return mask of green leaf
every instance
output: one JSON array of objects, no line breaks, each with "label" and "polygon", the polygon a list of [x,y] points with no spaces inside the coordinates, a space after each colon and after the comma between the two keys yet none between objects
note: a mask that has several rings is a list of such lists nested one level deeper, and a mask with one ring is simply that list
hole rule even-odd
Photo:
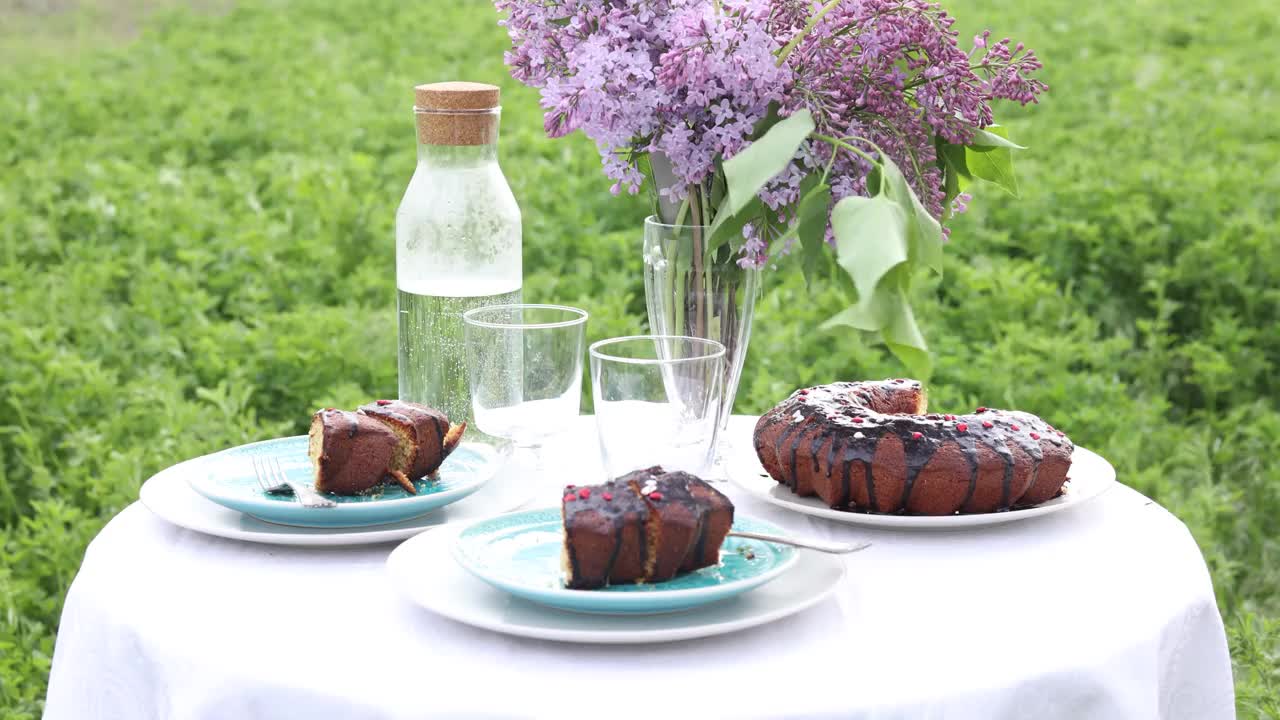
[{"label": "green leaf", "polygon": [[944,166],[943,171],[943,185],[944,193],[943,206],[944,220],[949,219],[952,215],[952,202],[961,192],[959,176],[953,168],[949,166]]},{"label": "green leaf", "polygon": [[[818,180],[816,175],[810,175],[806,180],[813,178],[816,183],[802,195],[797,212],[797,232],[801,246],[801,266],[807,284],[811,287],[826,262],[826,249],[825,234],[828,223],[828,207],[831,195],[830,186]],[[806,189],[802,182],[802,191]]]},{"label": "green leaf", "polygon": [[943,183],[944,195],[943,204],[944,214],[943,219],[949,219],[952,215],[952,204],[954,200],[965,188],[972,177],[967,167],[965,146],[947,143],[939,137],[936,144],[939,169],[943,171]]},{"label": "green leaf", "polygon": [[969,147],[980,152],[985,148],[1004,148],[1010,150],[1022,150],[1027,149],[1009,140],[1007,131],[1004,127],[997,125],[991,125],[984,129],[974,129],[974,140],[969,143]]},{"label": "green leaf", "polygon": [[890,350],[913,374],[926,381],[932,376],[932,359],[925,340],[919,328],[910,305],[904,280],[900,282],[893,282],[891,291],[887,293],[888,299],[887,325],[882,331],[882,337]]},{"label": "green leaf", "polygon": [[1019,196],[1018,184],[1014,171],[1011,151],[1006,148],[995,148],[985,151],[976,151],[972,148],[968,148],[966,152],[966,160],[967,166],[972,176],[986,180],[1001,187],[1015,197]]},{"label": "green leaf", "polygon": [[713,174],[710,189],[709,200],[712,210],[718,210],[722,205],[726,190],[722,167]]},{"label": "green leaf", "polygon": [[836,238],[838,263],[852,279],[858,296],[856,303],[824,323],[823,328],[844,325],[880,333],[888,348],[916,375],[927,379],[932,369],[927,346],[915,320],[907,298],[907,289],[913,268],[909,233],[922,233],[924,224],[916,215],[924,209],[912,203],[910,189],[894,164],[886,159],[882,169],[885,178],[886,193],[870,198],[849,196],[837,203],[831,214],[831,221]]},{"label": "green leaf", "polygon": [[900,360],[913,376],[927,381],[933,372],[932,360],[925,339],[920,331],[909,303],[906,289],[907,265],[900,265],[887,275],[873,300],[859,302],[836,314],[821,325],[820,329],[829,330],[838,326],[847,326],[870,332],[879,332],[888,349]]},{"label": "green leaf", "polygon": [[1007,140],[1007,129],[993,125],[984,130],[976,131],[975,139],[965,150],[965,164],[971,176],[989,181],[1003,188],[1015,197],[1019,196],[1019,189],[1013,166],[1012,149],[1026,149]]},{"label": "green leaf", "polygon": [[831,213],[831,222],[837,245],[837,262],[853,279],[861,303],[869,302],[881,278],[898,265],[909,260],[906,236],[906,217],[901,207],[884,194],[871,198],[856,196],[845,197],[836,204]]},{"label": "green leaf", "polygon": [[880,194],[882,181],[881,178],[881,173],[879,165],[874,165],[868,173],[865,184],[869,195],[873,197]]},{"label": "green leaf", "polygon": [[765,206],[758,196],[753,196],[745,208],[734,214],[727,213],[723,208],[718,213],[708,233],[707,251],[708,255],[712,254],[720,247],[726,243],[742,243],[742,230],[747,223],[761,216],[765,210]]},{"label": "green leaf", "polygon": [[772,179],[785,170],[792,161],[798,149],[815,127],[811,114],[807,109],[803,109],[775,123],[765,134],[728,160],[723,164],[727,188],[725,202],[720,212],[736,215],[747,206],[760,190]]},{"label": "green leaf", "polygon": [[774,101],[767,106],[765,115],[756,125],[752,130],[751,137],[752,141],[758,140],[783,118],[779,113],[780,107],[780,102]]},{"label": "green leaf", "polygon": [[908,256],[912,261],[940,273],[942,272],[942,229],[938,220],[932,216],[919,199],[896,164],[886,156],[882,160],[884,178],[887,197],[897,203],[904,213],[905,221],[905,234],[908,246]]},{"label": "green leaf", "polygon": [[940,146],[940,153],[944,166],[951,168],[961,177],[970,178],[972,177],[967,165],[966,158],[966,146],[946,143],[945,143]]}]

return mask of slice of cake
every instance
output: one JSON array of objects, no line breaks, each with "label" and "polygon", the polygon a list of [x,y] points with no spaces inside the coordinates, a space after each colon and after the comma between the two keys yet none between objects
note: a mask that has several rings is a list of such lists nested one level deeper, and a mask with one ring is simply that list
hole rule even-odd
[{"label": "slice of cake", "polygon": [[418,494],[412,481],[433,475],[459,444],[466,427],[465,423],[452,425],[443,413],[425,405],[395,400],[380,400],[360,407],[356,412],[328,408],[314,413],[309,434],[309,452],[315,474],[315,487],[318,492],[347,495],[363,493],[392,479],[411,494]]},{"label": "slice of cake", "polygon": [[398,437],[384,424],[364,415],[328,407],[313,414],[308,438],[309,452],[314,470],[314,485],[317,492],[344,495],[359,494],[381,484],[390,470],[399,445]]},{"label": "slice of cake", "polygon": [[698,477],[684,472],[666,473],[660,466],[638,470],[601,485],[566,488],[562,499],[562,520],[564,528],[562,566],[569,589],[596,589],[612,584],[667,581],[680,574],[719,564],[721,547],[733,522],[733,505],[728,498]]},{"label": "slice of cake", "polygon": [[590,487],[566,486],[562,503],[562,519],[566,537],[562,552],[561,564],[566,580],[566,586],[573,589],[589,589],[603,587],[611,583],[637,582],[645,578],[647,550],[644,537],[644,530],[649,512],[647,506],[630,488],[626,482],[611,481],[601,485]]},{"label": "slice of cake", "polygon": [[457,447],[465,430],[466,423],[452,425],[443,412],[425,405],[398,400],[379,400],[359,407],[358,412],[383,423],[398,436],[400,442],[391,470],[401,484],[410,492],[415,492],[411,480],[419,480],[436,472],[444,461]]},{"label": "slice of cake", "polygon": [[732,526],[734,517],[734,507],[729,498],[709,484],[692,474],[677,471],[658,478],[659,492],[666,486],[669,492],[672,487],[678,488],[677,493],[686,493],[692,497],[700,511],[700,532],[692,550],[681,567],[681,572],[689,572],[719,564],[721,547]]},{"label": "slice of cake", "polygon": [[687,557],[691,554],[700,535],[704,510],[684,485],[670,481],[660,474],[646,474],[630,479],[633,490],[646,502],[650,511],[645,533],[649,550],[645,578],[649,582],[661,582],[674,578],[684,565]]}]

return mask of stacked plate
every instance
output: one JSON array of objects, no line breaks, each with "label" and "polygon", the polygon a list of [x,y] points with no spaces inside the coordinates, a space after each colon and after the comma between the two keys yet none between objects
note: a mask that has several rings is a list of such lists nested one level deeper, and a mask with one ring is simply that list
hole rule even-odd
[{"label": "stacked plate", "polygon": [[260,487],[253,461],[275,462],[291,481],[312,485],[307,436],[293,436],[239,446],[174,465],[151,478],[141,488],[140,499],[156,515],[176,525],[207,534],[237,540],[282,545],[362,545],[403,540],[428,529],[449,523],[470,521],[517,509],[531,500],[533,488],[498,475],[501,463],[493,448],[481,443],[462,443],[441,466],[436,479],[415,481],[416,496],[390,483],[379,494],[353,497],[329,496],[337,505],[325,508],[304,507],[292,494],[268,494]]},{"label": "stacked plate", "polygon": [[[646,643],[682,640],[737,631],[783,618],[823,601],[836,589],[844,575],[844,563],[837,557],[764,541],[730,536],[722,547],[720,564],[658,583],[610,586],[599,590],[565,589],[560,564],[562,541],[560,509],[553,507],[511,514],[420,535],[398,546],[387,561],[393,583],[408,599],[429,610],[462,623],[514,635],[560,641],[592,643]],[[738,517],[732,530],[783,535],[783,529],[751,517]]]}]

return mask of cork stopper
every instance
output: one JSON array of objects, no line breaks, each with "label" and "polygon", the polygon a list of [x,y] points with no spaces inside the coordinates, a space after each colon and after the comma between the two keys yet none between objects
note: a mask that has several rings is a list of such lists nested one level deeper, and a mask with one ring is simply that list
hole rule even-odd
[{"label": "cork stopper", "polygon": [[419,141],[424,144],[458,146],[491,144],[496,141],[500,95],[500,88],[493,85],[460,81],[451,81],[415,86],[415,116]]}]

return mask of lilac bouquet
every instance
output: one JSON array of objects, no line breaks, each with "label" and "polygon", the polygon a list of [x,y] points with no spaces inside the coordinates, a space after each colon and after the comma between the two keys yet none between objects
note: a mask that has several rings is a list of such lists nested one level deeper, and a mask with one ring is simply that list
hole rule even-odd
[{"label": "lilac bouquet", "polygon": [[505,59],[515,80],[540,89],[546,133],[556,138],[580,130],[597,144],[613,193],[636,192],[647,183],[662,221],[702,227],[707,257],[728,244],[739,267],[758,268],[781,256],[796,253],[810,281],[829,268],[834,255],[837,279],[851,290],[852,305],[828,322],[880,332],[891,350],[916,371],[928,375],[928,352],[907,300],[911,277],[923,267],[938,271],[948,217],[965,209],[967,183],[984,179],[1017,194],[1011,151],[1020,149],[993,120],[992,101],[1034,102],[1047,87],[1033,75],[1042,66],[1033,52],[984,32],[961,50],[951,17],[936,4],[917,0],[608,0],[495,0],[513,44]]}]

